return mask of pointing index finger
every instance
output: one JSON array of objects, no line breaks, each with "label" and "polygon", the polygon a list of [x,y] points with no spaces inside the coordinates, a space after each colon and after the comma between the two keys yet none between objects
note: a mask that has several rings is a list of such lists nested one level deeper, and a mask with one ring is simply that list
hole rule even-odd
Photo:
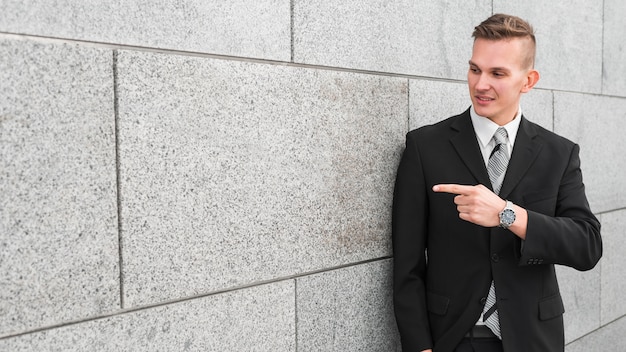
[{"label": "pointing index finger", "polygon": [[460,194],[464,194],[473,186],[468,186],[456,184],[439,184],[433,186],[433,191],[436,192],[443,193]]}]

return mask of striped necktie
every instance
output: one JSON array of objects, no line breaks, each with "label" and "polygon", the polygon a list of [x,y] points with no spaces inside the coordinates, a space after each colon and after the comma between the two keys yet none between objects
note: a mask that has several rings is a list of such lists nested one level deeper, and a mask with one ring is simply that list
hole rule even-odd
[{"label": "striped necktie", "polygon": [[[503,127],[499,127],[493,136],[496,146],[489,159],[487,167],[490,180],[491,181],[494,193],[499,194],[509,160],[508,147],[507,141],[508,137],[507,131]],[[491,285],[485,305],[483,309],[483,323],[488,327],[501,339],[499,319],[497,308],[496,292],[493,280]]]},{"label": "striped necktie", "polygon": [[499,194],[499,193],[509,161],[508,144],[507,145],[508,137],[507,130],[501,127],[498,128],[493,137],[496,145],[489,159],[487,167],[490,180],[492,184],[494,193]]}]

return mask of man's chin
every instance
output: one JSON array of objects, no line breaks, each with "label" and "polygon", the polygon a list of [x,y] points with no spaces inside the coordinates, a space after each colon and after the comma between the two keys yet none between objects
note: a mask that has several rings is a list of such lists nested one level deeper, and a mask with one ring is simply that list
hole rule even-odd
[{"label": "man's chin", "polygon": [[492,109],[482,106],[478,104],[474,104],[474,110],[478,115],[489,118],[493,115]]}]

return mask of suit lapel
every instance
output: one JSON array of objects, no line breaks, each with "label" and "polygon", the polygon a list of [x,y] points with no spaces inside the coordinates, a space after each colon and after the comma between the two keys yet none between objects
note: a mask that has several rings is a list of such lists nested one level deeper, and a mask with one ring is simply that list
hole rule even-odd
[{"label": "suit lapel", "polygon": [[[542,144],[535,139],[537,133],[534,124],[528,121],[522,116],[515,143],[500,193],[500,197],[505,199],[521,180],[538,155],[542,148]],[[467,167],[479,183],[491,189],[491,184],[486,167],[479,148],[478,143],[468,110],[451,124],[451,128],[457,132],[449,139],[456,151]]]},{"label": "suit lapel", "polygon": [[542,148],[542,144],[534,139],[537,133],[534,125],[522,117],[512,153],[500,193],[500,197],[505,199],[523,178],[530,166],[536,158]]},{"label": "suit lapel", "polygon": [[491,184],[489,178],[472,123],[470,117],[469,110],[468,110],[460,116],[450,127],[457,132],[457,133],[451,137],[450,141],[458,154],[466,166],[477,180],[477,182],[491,188]]}]

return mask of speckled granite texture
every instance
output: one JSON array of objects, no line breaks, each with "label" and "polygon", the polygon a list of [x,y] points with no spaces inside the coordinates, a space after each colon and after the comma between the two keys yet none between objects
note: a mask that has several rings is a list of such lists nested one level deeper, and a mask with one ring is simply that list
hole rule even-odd
[{"label": "speckled granite texture", "polygon": [[265,0],[247,1],[243,0],[215,1],[192,0],[182,1],[153,1],[131,0],[123,1],[65,0],[50,2],[31,0],[17,1],[3,1],[0,6],[0,31],[79,40],[213,54],[259,58],[273,60],[289,61],[291,56],[290,13],[290,0]]},{"label": "speckled granite texture", "polygon": [[131,306],[158,302],[269,279],[390,255],[390,212],[394,174],[406,128],[407,83],[404,79],[167,55],[121,51],[118,57],[119,127],[122,231],[123,245],[125,301]]},{"label": "speckled granite texture", "polygon": [[392,260],[390,218],[393,185],[406,131],[464,111],[470,104],[466,82],[474,26],[494,12],[507,12],[529,19],[536,29],[538,47],[536,67],[542,75],[537,88],[522,98],[522,110],[529,119],[580,144],[584,180],[590,203],[603,225],[605,256],[595,269],[584,273],[557,267],[564,301],[567,352],[587,350],[622,351],[626,300],[622,297],[626,280],[622,218],[626,204],[623,122],[626,118],[625,2],[618,0],[564,2],[480,0],[458,2],[285,0],[234,1],[8,1],[0,1],[0,351],[343,351],[386,352],[398,349],[398,338],[391,310],[390,266]]},{"label": "speckled granite texture", "polygon": [[112,51],[72,45],[51,45],[27,41],[0,40],[0,206],[0,336],[70,320],[96,316],[120,308],[117,223]]}]

